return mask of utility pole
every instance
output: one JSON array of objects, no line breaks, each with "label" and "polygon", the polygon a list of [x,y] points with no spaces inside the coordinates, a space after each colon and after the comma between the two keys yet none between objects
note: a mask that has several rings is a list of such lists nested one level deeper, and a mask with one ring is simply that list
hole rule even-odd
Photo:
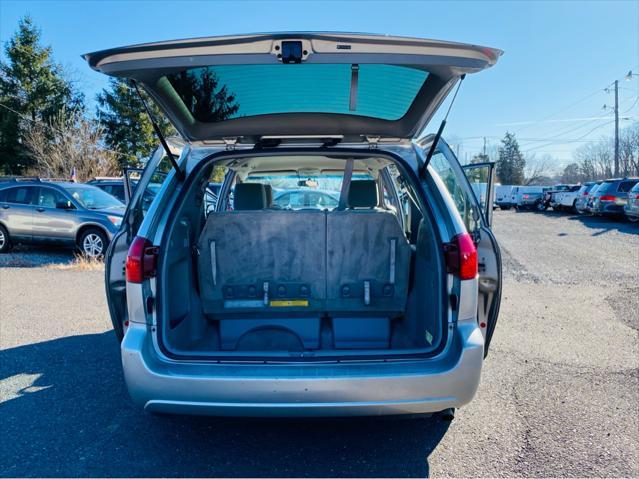
[{"label": "utility pole", "polygon": [[483,140],[483,156],[486,157],[486,138],[484,135]]},{"label": "utility pole", "polygon": [[614,176],[617,177],[619,176],[619,116],[618,93],[618,80],[615,80],[614,84],[615,104],[614,110],[615,116],[615,129],[614,152]]}]

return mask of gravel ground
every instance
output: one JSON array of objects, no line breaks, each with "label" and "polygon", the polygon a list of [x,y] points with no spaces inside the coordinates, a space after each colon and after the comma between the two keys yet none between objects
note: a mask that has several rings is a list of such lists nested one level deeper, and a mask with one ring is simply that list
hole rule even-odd
[{"label": "gravel ground", "polygon": [[[14,260],[0,262],[0,476],[13,476],[541,476],[639,476],[639,226],[602,219],[496,211],[495,230],[503,249],[505,276],[502,311],[477,397],[448,424],[435,419],[281,420],[248,420],[182,417],[154,417],[133,408],[126,395],[116,343],[110,326],[104,298],[102,273],[35,267],[39,263],[52,263],[46,253],[23,252]],[[31,254],[45,254],[44,262],[25,258]],[[14,267],[22,262],[34,267]]]}]

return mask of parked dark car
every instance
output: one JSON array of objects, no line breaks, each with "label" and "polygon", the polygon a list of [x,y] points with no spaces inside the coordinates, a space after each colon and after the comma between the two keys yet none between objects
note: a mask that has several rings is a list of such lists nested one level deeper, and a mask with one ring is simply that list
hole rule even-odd
[{"label": "parked dark car", "polygon": [[86,183],[97,187],[105,191],[120,200],[121,202],[126,204],[128,200],[125,193],[125,186],[123,178],[113,177],[96,177]]},{"label": "parked dark car", "polygon": [[103,255],[108,244],[121,225],[125,206],[121,201],[101,189],[91,185],[68,182],[41,181],[37,179],[13,179],[0,182],[0,253],[8,252],[13,243],[67,245],[76,247],[88,257],[98,257]]},{"label": "parked dark car", "polygon": [[624,206],[627,204],[628,194],[633,187],[639,182],[639,178],[625,178],[621,179],[609,179],[604,181],[597,190],[593,197],[592,213],[596,215],[611,215],[618,216],[624,214]]},{"label": "parked dark car", "polygon": [[584,183],[578,191],[576,200],[575,205],[575,209],[577,213],[582,214],[586,213],[586,210],[590,196],[590,194],[597,185],[598,187],[598,182],[590,182]]},{"label": "parked dark car", "polygon": [[626,216],[630,221],[635,222],[639,222],[639,182],[629,191],[626,205],[624,207],[624,212]]},{"label": "parked dark car", "polygon": [[587,197],[585,208],[585,213],[592,214],[593,214],[593,208],[594,198],[598,189],[600,188],[603,182],[604,181],[598,181],[591,189],[589,192],[588,199]]}]

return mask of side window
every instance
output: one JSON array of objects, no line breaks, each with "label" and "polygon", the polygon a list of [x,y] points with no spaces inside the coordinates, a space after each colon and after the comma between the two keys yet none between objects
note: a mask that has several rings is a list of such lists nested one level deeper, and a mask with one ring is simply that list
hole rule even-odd
[{"label": "side window", "polygon": [[384,203],[386,207],[395,210],[396,214],[402,217],[404,224],[408,224],[410,206],[409,202],[411,201],[398,169],[393,163],[387,167],[389,174],[392,179],[398,197],[396,197],[392,191],[389,191],[389,186],[384,181]]},{"label": "side window", "polygon": [[33,187],[24,186],[10,189],[7,191],[7,195],[6,202],[10,203],[19,204],[32,204],[34,193],[35,188]]},{"label": "side window", "polygon": [[124,202],[125,201],[124,190],[124,186],[122,185],[112,185],[110,190],[109,193]]},{"label": "side window", "polygon": [[56,208],[56,205],[61,202],[66,202],[67,200],[61,193],[51,188],[41,187],[39,190],[37,205],[39,206],[51,208]]},{"label": "side window", "polygon": [[468,197],[467,193],[456,174],[448,159],[443,153],[438,151],[431,157],[430,165],[440,177],[446,187],[456,206],[458,211],[464,222],[468,231],[475,231],[479,226],[480,212],[475,205],[474,201]]}]

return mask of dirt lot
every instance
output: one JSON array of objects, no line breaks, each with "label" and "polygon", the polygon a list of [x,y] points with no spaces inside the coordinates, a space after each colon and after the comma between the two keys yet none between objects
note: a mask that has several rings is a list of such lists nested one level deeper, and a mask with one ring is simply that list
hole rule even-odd
[{"label": "dirt lot", "polygon": [[501,315],[478,395],[449,425],[436,419],[374,419],[315,421],[245,420],[181,417],[152,417],[134,408],[126,396],[116,342],[110,327],[100,271],[76,271],[37,266],[42,263],[64,263],[72,257],[66,252],[24,251],[0,259],[0,475],[5,476],[563,476],[639,476],[639,226],[598,219],[497,211],[494,226],[504,255],[505,281]]}]

